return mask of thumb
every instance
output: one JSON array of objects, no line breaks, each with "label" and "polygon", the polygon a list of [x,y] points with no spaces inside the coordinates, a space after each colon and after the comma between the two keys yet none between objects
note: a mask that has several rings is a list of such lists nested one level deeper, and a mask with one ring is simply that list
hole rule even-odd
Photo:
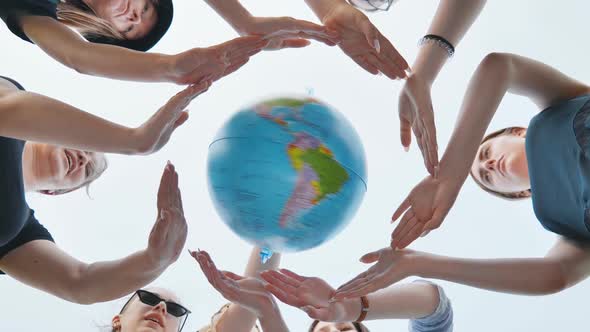
[{"label": "thumb", "polygon": [[379,258],[380,256],[380,252],[378,251],[374,251],[376,252],[373,252],[366,254],[359,259],[359,261],[363,263],[368,264],[376,262]]},{"label": "thumb", "polygon": [[410,122],[405,119],[400,119],[400,138],[402,146],[403,146],[405,151],[407,152],[411,143],[412,137],[411,126]]},{"label": "thumb", "polygon": [[327,321],[329,320],[327,316],[327,309],[323,308],[317,308],[308,305],[308,306],[301,307],[301,311],[302,309],[310,318],[323,321]]},{"label": "thumb", "polygon": [[187,121],[189,117],[188,110],[180,113],[174,124],[173,129],[175,129],[182,125]]},{"label": "thumb", "polygon": [[300,48],[305,47],[311,44],[310,40],[304,39],[287,39],[282,42],[281,48]]}]

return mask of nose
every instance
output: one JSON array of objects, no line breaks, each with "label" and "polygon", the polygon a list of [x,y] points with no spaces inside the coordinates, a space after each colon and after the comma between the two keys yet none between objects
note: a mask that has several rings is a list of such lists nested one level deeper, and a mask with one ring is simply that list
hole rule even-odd
[{"label": "nose", "polygon": [[495,170],[496,166],[497,166],[496,161],[495,159],[488,159],[488,160],[484,162],[484,168],[488,170]]},{"label": "nose", "polygon": [[136,8],[134,8],[129,11],[128,18],[129,21],[136,24],[140,22],[141,20],[141,16]]},{"label": "nose", "polygon": [[164,315],[166,315],[167,311],[166,303],[164,301],[160,301],[155,307],[156,312],[157,311],[162,311],[160,312]]},{"label": "nose", "polygon": [[78,165],[81,167],[85,166],[89,161],[89,155],[86,153],[82,151],[78,151],[77,156],[78,161]]}]

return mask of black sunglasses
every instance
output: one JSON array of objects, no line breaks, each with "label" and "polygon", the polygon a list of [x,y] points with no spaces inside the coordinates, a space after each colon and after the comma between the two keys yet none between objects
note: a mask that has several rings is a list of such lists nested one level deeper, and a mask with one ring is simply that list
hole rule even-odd
[{"label": "black sunglasses", "polygon": [[[166,305],[166,311],[173,316],[179,318],[185,316],[184,320],[179,326],[179,331],[181,331],[191,311],[185,307],[177,303],[170,301],[164,300],[158,295],[154,293],[144,290],[137,290],[134,295],[137,295],[139,299],[142,303],[153,307],[157,305],[163,301]],[[120,311],[121,315],[133,298],[135,296],[131,296]]]}]

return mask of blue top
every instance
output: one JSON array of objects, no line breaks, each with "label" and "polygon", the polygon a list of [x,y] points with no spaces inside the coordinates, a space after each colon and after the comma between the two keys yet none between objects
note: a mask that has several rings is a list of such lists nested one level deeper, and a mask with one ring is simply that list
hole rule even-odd
[{"label": "blue top", "polygon": [[439,294],[439,304],[433,313],[427,316],[420,318],[410,320],[408,328],[410,332],[453,332],[453,312],[451,303],[444,291],[440,286],[426,280],[417,280],[414,282],[424,282],[436,286]]},{"label": "blue top", "polygon": [[531,186],[533,207],[536,217],[547,230],[575,240],[584,241],[590,240],[589,208],[590,204],[590,173],[589,146],[582,147],[579,142],[590,133],[589,127],[586,123],[587,116],[590,112],[590,95],[585,95],[561,102],[549,107],[540,113],[531,120],[526,134],[526,150]]}]

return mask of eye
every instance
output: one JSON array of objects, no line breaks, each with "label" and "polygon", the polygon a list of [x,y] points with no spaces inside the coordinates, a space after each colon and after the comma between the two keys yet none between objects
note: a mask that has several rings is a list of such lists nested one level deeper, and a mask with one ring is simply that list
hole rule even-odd
[{"label": "eye", "polygon": [[486,182],[491,183],[491,179],[490,172],[487,172],[487,170],[484,174],[484,178]]},{"label": "eye", "polygon": [[147,12],[149,8],[148,3],[146,3],[143,9],[143,12],[141,13],[146,13]]},{"label": "eye", "polygon": [[132,25],[123,32],[125,33],[129,33],[133,30],[134,26]]},{"label": "eye", "polygon": [[488,159],[489,159],[490,155],[490,148],[489,145],[486,149],[485,153],[484,154],[485,158]]}]

